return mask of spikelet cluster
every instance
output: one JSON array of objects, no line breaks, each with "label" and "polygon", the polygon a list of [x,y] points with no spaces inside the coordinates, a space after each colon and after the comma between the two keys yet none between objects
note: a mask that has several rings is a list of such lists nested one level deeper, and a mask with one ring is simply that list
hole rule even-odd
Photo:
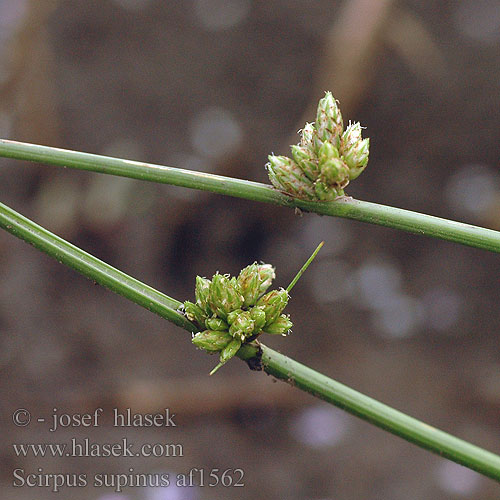
[{"label": "spikelet cluster", "polygon": [[293,325],[288,316],[282,313],[289,300],[289,293],[282,288],[267,292],[275,276],[274,268],[270,265],[253,263],[242,270],[237,278],[216,273],[211,280],[197,276],[195,288],[195,302],[186,301],[183,305],[184,315],[199,327],[200,331],[193,336],[192,341],[196,346],[210,353],[220,352],[220,362],[211,373],[213,373],[235,355],[242,345],[253,340],[262,332],[271,334],[286,335]]},{"label": "spikelet cluster", "polygon": [[293,197],[313,201],[332,201],[338,197],[344,195],[344,189],[350,181],[358,177],[367,166],[369,153],[369,138],[363,139],[361,133],[362,129],[359,123],[350,124],[344,131],[342,115],[336,101],[330,92],[326,92],[325,97],[319,101],[315,123],[307,123],[301,132],[301,139],[300,143],[291,147],[292,157],[270,155],[266,166],[270,180],[275,188]]}]

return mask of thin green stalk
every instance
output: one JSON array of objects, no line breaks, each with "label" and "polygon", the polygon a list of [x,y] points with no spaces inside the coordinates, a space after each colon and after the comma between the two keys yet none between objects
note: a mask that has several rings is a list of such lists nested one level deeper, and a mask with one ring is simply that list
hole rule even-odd
[{"label": "thin green stalk", "polygon": [[[267,373],[331,403],[394,434],[492,478],[500,481],[500,456],[494,454],[430,426],[376,401],[325,376],[263,345],[258,346],[251,344],[242,347],[237,355],[254,367],[261,365]],[[0,226],[16,236],[24,240],[58,260],[99,283],[191,332],[195,330],[194,326],[177,311],[181,303],[163,294],[103,262],[46,230],[13,210],[0,203]]]},{"label": "thin green stalk", "polygon": [[295,276],[286,289],[287,292],[290,292],[295,285],[303,274],[307,269],[314,259],[323,246],[324,245],[324,241],[322,241],[317,247],[309,258]]},{"label": "thin green stalk", "polygon": [[38,225],[0,202],[0,227],[31,244],[60,262],[74,269],[99,284],[121,295],[185,329],[193,332],[197,329],[182,314],[177,311],[181,303],[98,259]]},{"label": "thin green stalk", "polygon": [[[265,372],[298,388],[343,409],[352,414],[421,447],[465,466],[493,479],[500,480],[500,456],[483,449],[422,422],[352,389],[315,371],[308,367],[265,346],[261,345],[261,362]],[[252,351],[248,350],[244,354],[251,357]]]},{"label": "thin green stalk", "polygon": [[175,168],[43,146],[4,140],[0,140],[0,156],[49,164],[161,183],[196,189],[262,202],[289,207],[294,207],[324,215],[342,217],[445,240],[500,253],[500,232],[406,210],[348,198],[343,198],[333,202],[313,202],[300,200],[284,195],[269,185],[238,179]]}]

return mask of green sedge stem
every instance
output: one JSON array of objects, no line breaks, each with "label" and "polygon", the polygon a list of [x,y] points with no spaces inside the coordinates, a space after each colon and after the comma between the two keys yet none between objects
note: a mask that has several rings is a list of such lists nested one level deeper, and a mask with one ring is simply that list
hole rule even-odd
[{"label": "green sedge stem", "polygon": [[[261,363],[266,373],[293,385],[411,442],[479,472],[486,476],[500,480],[500,456],[494,454],[423,423],[343,385],[263,345],[247,344],[241,347],[237,355],[254,366]],[[52,257],[121,295],[191,332],[196,331],[196,327],[177,311],[181,303],[144,284],[94,257],[0,203],[0,227],[40,249]]]},{"label": "green sedge stem", "polygon": [[100,260],[50,232],[0,202],[0,227],[31,244],[60,262],[74,269],[88,278],[142,306],[179,326],[195,333],[198,329],[177,310],[182,304],[162,293]]},{"label": "green sedge stem", "polygon": [[286,289],[287,292],[290,292],[291,290],[295,285],[311,263],[314,259],[324,244],[323,240],[318,246],[313,253],[305,263],[291,282]]},{"label": "green sedge stem", "polygon": [[341,217],[392,228],[419,235],[423,235],[500,253],[500,232],[488,229],[410,211],[344,197],[332,202],[315,202],[299,200],[286,195],[266,184],[175,168],[43,146],[0,139],[0,156],[108,174],[202,190],[236,197],[288,207],[295,207],[304,211],[313,212],[324,215]]},{"label": "green sedge stem", "polygon": [[420,421],[356,391],[315,371],[308,367],[273,350],[261,345],[262,354],[261,361],[265,372],[275,377],[316,396],[344,410],[421,447],[494,479],[500,480],[500,456],[483,449]]}]

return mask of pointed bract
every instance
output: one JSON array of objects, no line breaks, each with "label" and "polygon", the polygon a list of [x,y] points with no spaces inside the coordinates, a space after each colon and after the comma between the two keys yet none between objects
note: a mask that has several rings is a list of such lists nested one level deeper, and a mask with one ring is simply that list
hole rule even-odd
[{"label": "pointed bract", "polygon": [[220,361],[218,365],[209,373],[212,375],[229,360],[236,355],[241,346],[241,341],[238,339],[233,339],[221,352],[220,357]]}]

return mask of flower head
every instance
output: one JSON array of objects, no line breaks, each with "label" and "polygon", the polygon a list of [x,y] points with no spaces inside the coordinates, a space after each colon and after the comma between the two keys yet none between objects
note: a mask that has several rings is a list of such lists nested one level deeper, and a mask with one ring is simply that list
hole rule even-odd
[{"label": "flower head", "polygon": [[195,334],[192,339],[193,344],[210,353],[219,352],[219,363],[209,374],[214,373],[230,359],[235,356],[242,345],[254,341],[262,332],[278,335],[286,335],[293,326],[289,316],[282,313],[289,301],[289,292],[316,255],[323,243],[321,243],[299,271],[286,290],[282,288],[275,290],[267,291],[275,277],[274,268],[268,264],[254,262],[242,270],[236,278],[216,273],[211,280],[197,276],[195,288],[196,303],[186,301],[182,310],[189,320],[195,322],[201,331]]},{"label": "flower head", "polygon": [[332,201],[344,194],[344,189],[350,181],[358,177],[367,165],[369,152],[369,139],[362,139],[362,126],[358,123],[349,124],[344,132],[342,116],[336,100],[330,92],[326,92],[324,97],[319,101],[315,123],[306,123],[301,132],[300,144],[291,146],[292,158],[271,155],[266,166],[270,180],[275,188],[295,198],[312,201]]}]

